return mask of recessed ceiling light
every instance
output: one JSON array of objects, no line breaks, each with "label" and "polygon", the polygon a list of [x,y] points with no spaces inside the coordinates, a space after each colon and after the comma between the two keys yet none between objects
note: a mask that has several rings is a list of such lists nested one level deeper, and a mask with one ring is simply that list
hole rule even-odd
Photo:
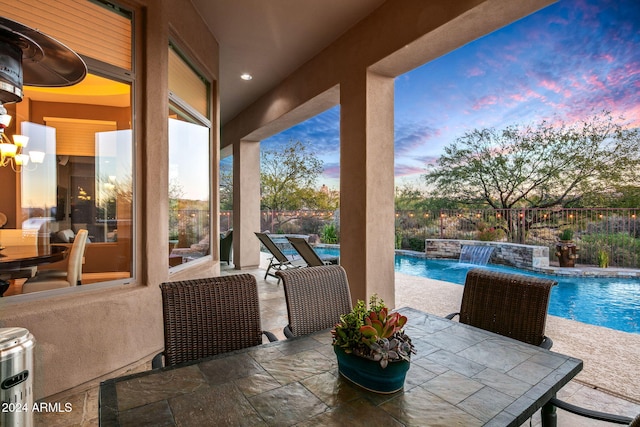
[{"label": "recessed ceiling light", "polygon": [[248,80],[252,80],[252,75],[247,73],[243,73],[240,77],[241,77],[241,79],[248,81]]}]

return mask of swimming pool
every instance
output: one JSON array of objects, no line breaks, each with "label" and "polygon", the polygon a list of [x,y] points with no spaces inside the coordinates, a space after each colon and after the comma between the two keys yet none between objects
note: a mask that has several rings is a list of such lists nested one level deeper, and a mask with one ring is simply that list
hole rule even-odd
[{"label": "swimming pool", "polygon": [[[492,270],[516,273],[548,278],[558,281],[558,285],[553,287],[549,307],[549,314],[589,324],[606,327],[630,333],[640,333],[640,280],[632,278],[627,279],[587,277],[569,277],[539,274],[513,268],[491,264],[483,267]],[[395,255],[395,271],[400,273],[450,282],[463,285],[468,269],[479,267],[476,265],[462,264],[455,260],[427,259],[402,255]],[[316,248],[320,254],[338,255],[340,250],[331,248]]]}]

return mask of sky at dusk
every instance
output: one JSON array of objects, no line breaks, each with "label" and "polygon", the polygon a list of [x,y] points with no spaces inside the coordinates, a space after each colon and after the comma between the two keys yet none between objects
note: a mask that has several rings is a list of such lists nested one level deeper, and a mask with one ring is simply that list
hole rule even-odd
[{"label": "sky at dusk", "polygon": [[[395,166],[396,184],[417,183],[429,164],[434,163],[444,148],[468,130],[488,127],[503,128],[509,125],[537,123],[543,119],[573,121],[585,118],[603,110],[611,111],[614,117],[623,116],[630,126],[640,126],[640,0],[561,0],[553,5],[458,49],[397,78],[395,84]],[[262,141],[261,149],[275,149],[291,140],[307,142],[312,150],[324,163],[324,173],[317,184],[339,189],[339,107],[335,107],[286,131]]]}]

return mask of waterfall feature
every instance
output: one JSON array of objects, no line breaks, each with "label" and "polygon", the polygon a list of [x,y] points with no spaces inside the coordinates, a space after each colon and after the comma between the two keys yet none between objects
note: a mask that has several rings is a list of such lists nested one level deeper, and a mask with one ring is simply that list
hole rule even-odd
[{"label": "waterfall feature", "polygon": [[488,263],[489,259],[495,248],[491,246],[471,245],[462,245],[459,260],[460,263],[464,263],[480,265],[485,265]]}]

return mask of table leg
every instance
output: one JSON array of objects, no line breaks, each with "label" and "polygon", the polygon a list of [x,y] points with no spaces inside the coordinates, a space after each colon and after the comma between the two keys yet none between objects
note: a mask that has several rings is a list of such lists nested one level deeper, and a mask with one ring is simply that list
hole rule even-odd
[{"label": "table leg", "polygon": [[548,402],[542,407],[541,414],[541,419],[542,427],[557,427],[557,420],[556,407],[552,403]]}]

